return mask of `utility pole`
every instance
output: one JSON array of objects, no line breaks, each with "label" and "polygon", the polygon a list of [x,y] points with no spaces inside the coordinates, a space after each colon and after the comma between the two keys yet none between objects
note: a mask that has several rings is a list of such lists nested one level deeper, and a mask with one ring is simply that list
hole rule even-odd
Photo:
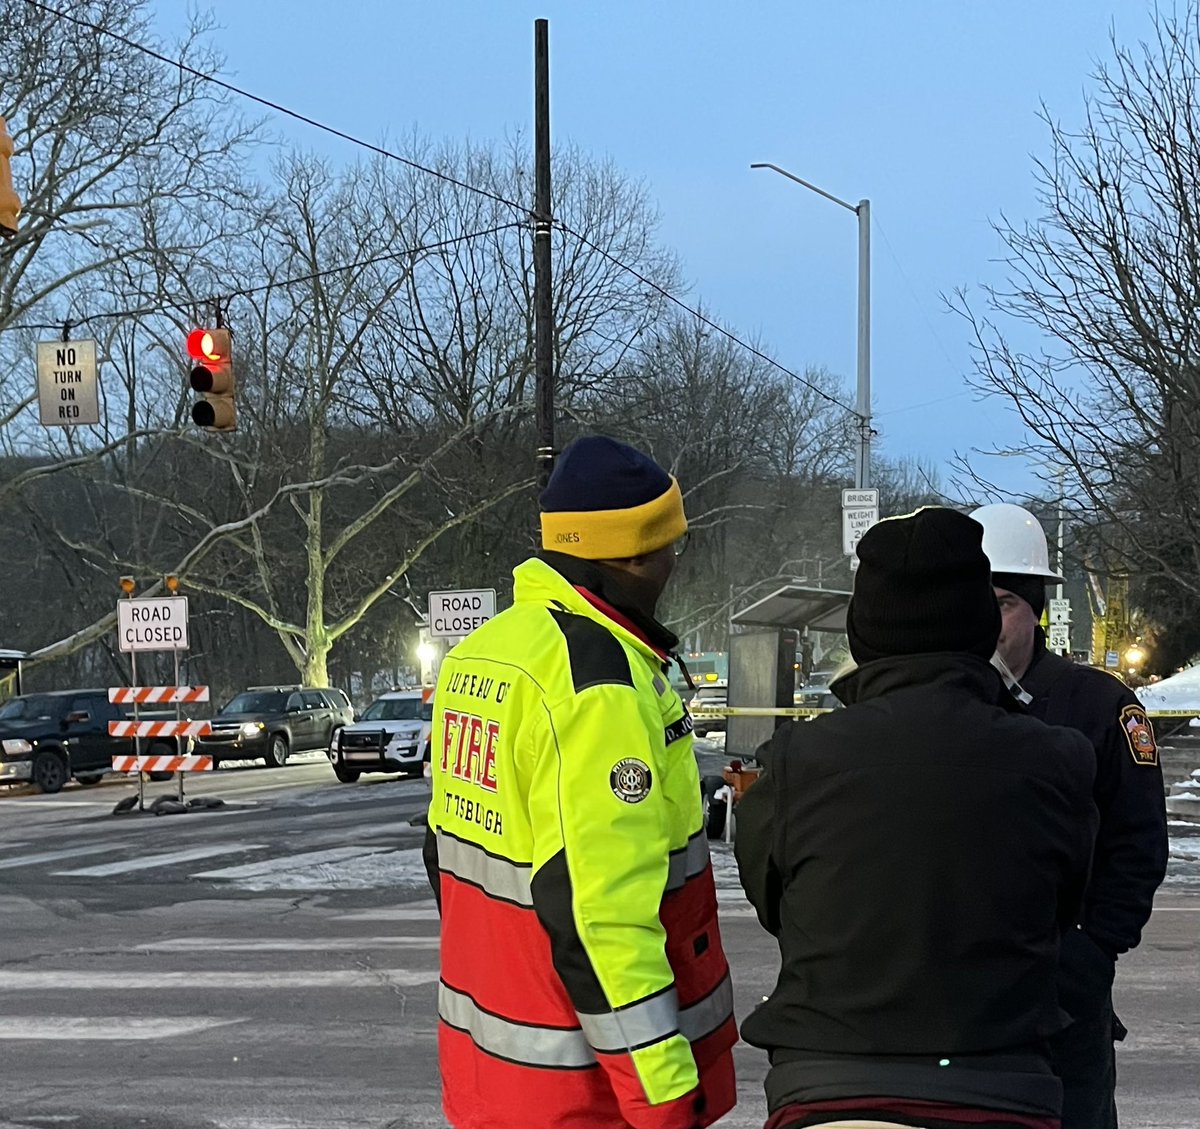
[{"label": "utility pole", "polygon": [[533,216],[535,390],[538,443],[535,453],[539,490],[545,487],[554,465],[554,320],[551,265],[551,236],[552,232],[548,20],[538,18],[535,22],[534,51],[535,73],[535,202]]}]

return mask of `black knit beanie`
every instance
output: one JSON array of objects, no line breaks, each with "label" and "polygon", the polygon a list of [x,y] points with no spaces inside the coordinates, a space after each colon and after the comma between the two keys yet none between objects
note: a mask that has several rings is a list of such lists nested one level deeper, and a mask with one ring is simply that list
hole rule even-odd
[{"label": "black knit beanie", "polygon": [[1030,605],[1036,616],[1040,619],[1045,607],[1046,593],[1045,589],[1046,581],[1044,577],[1012,573],[993,573],[993,586],[1013,593]]},{"label": "black knit beanie", "polygon": [[988,660],[993,655],[1001,628],[1000,611],[993,590],[990,564],[982,549],[983,526],[953,509],[929,506],[907,516],[882,520],[865,533],[856,550],[860,561],[847,614],[847,632],[851,654],[859,664],[890,656],[936,652],[967,652]]}]

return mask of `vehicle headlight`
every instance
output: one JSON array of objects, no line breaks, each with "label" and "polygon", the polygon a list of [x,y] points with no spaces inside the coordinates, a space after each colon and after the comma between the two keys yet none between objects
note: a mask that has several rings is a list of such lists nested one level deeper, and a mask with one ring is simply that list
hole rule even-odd
[{"label": "vehicle headlight", "polygon": [[242,736],[250,738],[257,736],[266,728],[263,722],[249,722],[241,725],[240,732]]},{"label": "vehicle headlight", "polygon": [[4,739],[1,744],[5,754],[14,755],[28,753],[32,751],[32,746],[30,742],[24,739]]}]

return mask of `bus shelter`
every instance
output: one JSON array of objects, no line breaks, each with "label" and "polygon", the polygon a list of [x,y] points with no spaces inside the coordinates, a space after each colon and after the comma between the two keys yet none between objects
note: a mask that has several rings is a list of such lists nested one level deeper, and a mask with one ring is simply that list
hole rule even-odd
[{"label": "bus shelter", "polygon": [[25,656],[25,652],[13,650],[0,649],[0,702],[21,693],[21,663]]},{"label": "bus shelter", "polygon": [[726,751],[735,758],[751,758],[758,747],[769,739],[783,716],[737,716],[737,708],[784,710],[795,706],[797,647],[804,634],[811,631],[845,632],[850,591],[787,585],[730,616],[732,626],[741,629],[730,636],[728,695],[729,715],[726,728]]}]

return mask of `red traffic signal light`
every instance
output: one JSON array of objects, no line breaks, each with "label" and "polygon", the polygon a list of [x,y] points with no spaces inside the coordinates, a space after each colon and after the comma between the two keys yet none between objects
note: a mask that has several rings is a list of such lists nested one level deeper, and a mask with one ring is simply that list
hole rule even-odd
[{"label": "red traffic signal light", "polygon": [[231,431],[236,429],[236,408],[231,336],[229,330],[222,328],[213,329],[197,328],[189,333],[187,340],[187,353],[196,363],[190,372],[190,385],[193,390],[202,394],[204,398],[192,406],[192,419],[197,426],[216,431]]}]

